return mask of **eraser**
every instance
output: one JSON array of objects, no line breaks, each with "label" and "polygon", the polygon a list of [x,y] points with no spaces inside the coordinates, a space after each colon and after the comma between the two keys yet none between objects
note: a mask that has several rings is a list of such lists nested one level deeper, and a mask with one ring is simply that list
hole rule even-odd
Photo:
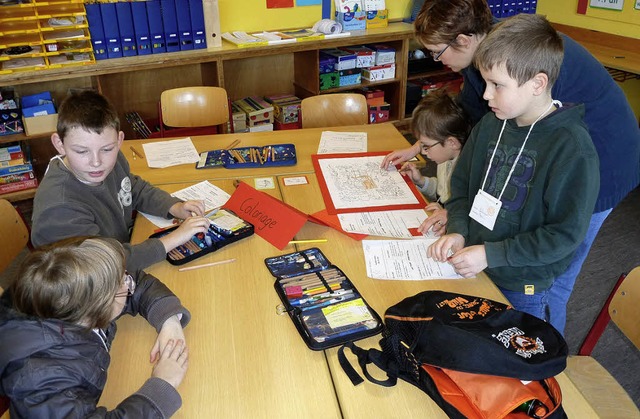
[{"label": "eraser", "polygon": [[303,290],[301,286],[288,286],[290,287],[285,287],[285,293],[289,299],[302,297],[303,293]]}]

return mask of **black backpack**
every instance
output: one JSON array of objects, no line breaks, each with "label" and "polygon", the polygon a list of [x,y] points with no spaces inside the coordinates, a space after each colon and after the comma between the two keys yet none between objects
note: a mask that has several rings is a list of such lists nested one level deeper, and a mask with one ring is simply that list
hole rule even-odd
[{"label": "black backpack", "polygon": [[[553,377],[565,369],[568,349],[562,335],[551,325],[531,315],[514,309],[508,305],[480,297],[439,291],[425,291],[402,301],[387,309],[384,318],[385,326],[380,344],[381,350],[374,349],[364,350],[351,343],[343,344],[338,353],[341,366],[355,385],[364,381],[347,360],[344,349],[348,347],[357,356],[360,367],[369,381],[385,386],[394,386],[399,378],[421,388],[452,418],[566,418],[561,405],[562,397],[559,385]],[[369,374],[367,367],[371,362],[387,373],[387,380],[378,380]]]}]

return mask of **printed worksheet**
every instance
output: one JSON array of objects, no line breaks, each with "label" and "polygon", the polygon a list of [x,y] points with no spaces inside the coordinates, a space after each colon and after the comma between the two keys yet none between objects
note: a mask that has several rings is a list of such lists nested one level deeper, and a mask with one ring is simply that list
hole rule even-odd
[{"label": "printed worksheet", "polygon": [[146,143],[142,144],[146,157],[149,168],[163,168],[178,165],[198,162],[201,158],[189,137],[183,139]]},{"label": "printed worksheet", "polygon": [[413,236],[409,229],[417,229],[424,220],[428,217],[424,210],[413,209],[401,210],[372,212],[354,213],[338,214],[338,218],[340,222],[342,229],[347,232],[394,238],[403,238],[426,237],[424,236]]},{"label": "printed worksheet", "polygon": [[436,239],[417,239],[413,240],[366,240],[362,242],[365,258],[367,276],[374,279],[393,280],[418,280],[441,279],[456,279],[461,278],[449,263],[441,263],[427,257],[427,249]]},{"label": "printed worksheet", "polygon": [[322,131],[321,138],[317,154],[350,153],[367,152],[367,132],[344,132]]},{"label": "printed worksheet", "polygon": [[367,156],[348,158],[326,158],[317,160],[333,204],[336,210],[372,207],[380,207],[392,205],[414,205],[419,203],[406,181],[396,169],[385,170],[380,168],[384,156]]}]

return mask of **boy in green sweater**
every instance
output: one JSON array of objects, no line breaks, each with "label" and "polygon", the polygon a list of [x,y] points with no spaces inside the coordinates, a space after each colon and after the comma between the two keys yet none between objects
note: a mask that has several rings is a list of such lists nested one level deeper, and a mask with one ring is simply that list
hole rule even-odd
[{"label": "boy in green sweater", "polygon": [[447,204],[449,219],[446,234],[430,247],[428,256],[442,262],[448,260],[462,276],[471,277],[484,270],[515,308],[548,321],[553,310],[566,310],[566,304],[557,307],[550,305],[548,300],[555,278],[565,271],[577,247],[584,238],[599,190],[598,157],[583,120],[584,105],[563,104],[551,98],[551,89],[558,76],[563,59],[563,40],[542,15],[518,15],[498,24],[479,46],[474,59],[487,85],[484,96],[493,112],[484,116],[474,128],[461,154],[451,180],[451,197]]}]

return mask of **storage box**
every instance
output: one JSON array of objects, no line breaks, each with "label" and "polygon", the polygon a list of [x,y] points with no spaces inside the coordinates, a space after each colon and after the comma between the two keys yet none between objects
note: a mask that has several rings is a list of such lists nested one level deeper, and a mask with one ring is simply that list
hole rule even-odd
[{"label": "storage box", "polygon": [[348,31],[365,30],[367,26],[367,19],[366,12],[360,11],[358,12],[353,12],[345,13],[337,12],[335,13],[336,21],[342,25],[343,31]]},{"label": "storage box", "polygon": [[356,54],[348,52],[344,50],[335,48],[336,49],[324,49],[320,51],[320,56],[324,55],[333,57],[336,61],[334,66],[334,70],[344,70],[356,68]]},{"label": "storage box", "polygon": [[364,95],[367,101],[368,105],[380,105],[384,104],[384,92],[379,89],[375,89],[364,87],[365,88],[358,89],[357,92]]},{"label": "storage box", "polygon": [[295,122],[297,122],[299,118],[301,99],[293,95],[284,94],[286,95],[277,95],[264,97],[264,98],[274,106],[274,123],[277,121],[285,124]]},{"label": "storage box", "polygon": [[379,10],[371,11],[366,12],[366,29],[388,27],[388,9],[383,10]]},{"label": "storage box", "polygon": [[319,73],[322,74],[334,72],[337,62],[338,62],[337,57],[327,54],[323,54],[321,50],[319,57]]},{"label": "storage box", "polygon": [[431,91],[436,90],[444,89],[450,94],[454,94],[459,93],[462,85],[463,79],[458,73],[451,73],[438,76],[430,77],[424,80],[422,86],[422,97],[428,95]]},{"label": "storage box", "polygon": [[26,136],[52,133],[56,131],[57,127],[58,114],[52,114],[50,115],[46,115],[31,117],[23,117],[23,124]]},{"label": "storage box", "polygon": [[362,73],[364,70],[357,68],[353,69],[339,71],[339,85],[340,87],[344,86],[357,85],[361,83]]},{"label": "storage box", "polygon": [[21,111],[18,109],[5,109],[0,111],[0,135],[10,135],[23,132],[23,124],[21,116]]},{"label": "storage box", "polygon": [[272,105],[260,97],[252,96],[232,102],[235,104],[246,114],[247,127],[251,127],[262,124],[273,124],[273,113],[274,109]]},{"label": "storage box", "polygon": [[391,79],[395,78],[395,63],[389,64],[362,69],[362,78],[371,81],[375,81]]},{"label": "storage box", "polygon": [[274,123],[274,130],[287,130],[298,129],[302,128],[301,120],[300,120],[293,122],[287,123],[283,123],[279,121],[276,120]]},{"label": "storage box", "polygon": [[245,132],[247,128],[246,119],[247,116],[243,110],[239,108],[239,106],[232,102],[232,119],[233,127],[232,132]]},{"label": "storage box", "polygon": [[340,48],[350,53],[355,54],[356,58],[356,68],[364,68],[373,66],[375,63],[375,51],[365,46],[353,46],[349,47]]},{"label": "storage box", "polygon": [[382,44],[375,44],[373,45],[368,45],[368,47],[375,51],[375,66],[381,65],[395,63],[395,49],[390,46]]},{"label": "storage box", "polygon": [[322,90],[326,90],[339,87],[339,73],[336,71],[329,73],[320,74],[320,78],[319,89]]},{"label": "storage box", "polygon": [[385,122],[389,120],[390,108],[390,104],[386,103],[379,105],[369,106],[369,123],[376,123]]}]

